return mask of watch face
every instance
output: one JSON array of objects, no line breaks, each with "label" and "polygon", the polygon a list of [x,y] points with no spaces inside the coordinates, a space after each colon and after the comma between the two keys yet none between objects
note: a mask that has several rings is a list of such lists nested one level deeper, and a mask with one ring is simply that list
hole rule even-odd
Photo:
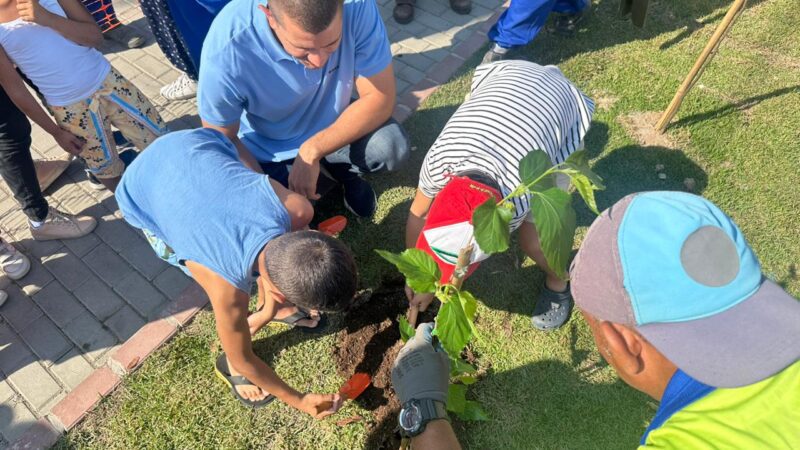
[{"label": "watch face", "polygon": [[399,418],[400,426],[406,431],[412,433],[419,429],[422,419],[419,407],[416,404],[412,403],[402,409]]}]

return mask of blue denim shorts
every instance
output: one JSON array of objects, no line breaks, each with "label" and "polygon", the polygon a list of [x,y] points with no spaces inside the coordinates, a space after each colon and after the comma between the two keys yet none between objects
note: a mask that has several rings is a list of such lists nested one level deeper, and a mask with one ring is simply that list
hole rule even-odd
[{"label": "blue denim shorts", "polygon": [[191,273],[188,269],[182,262],[183,260],[178,257],[172,248],[161,239],[148,230],[142,229],[144,235],[148,242],[155,252],[157,256],[169,264],[181,269],[187,276],[192,277]]}]

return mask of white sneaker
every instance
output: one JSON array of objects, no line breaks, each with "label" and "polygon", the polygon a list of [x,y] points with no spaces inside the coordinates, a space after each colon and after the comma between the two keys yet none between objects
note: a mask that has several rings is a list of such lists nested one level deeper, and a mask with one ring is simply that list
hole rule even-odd
[{"label": "white sneaker", "polygon": [[48,216],[40,226],[36,227],[30,224],[30,231],[33,238],[38,241],[43,241],[57,239],[71,239],[81,237],[86,235],[93,231],[97,223],[93,217],[87,216],[76,216],[67,214],[60,211],[51,206],[48,211]]},{"label": "white sneaker", "polygon": [[180,77],[173,82],[161,88],[160,92],[161,96],[169,100],[182,100],[195,97],[197,92],[197,82],[193,80],[184,72]]},{"label": "white sneaker", "polygon": [[0,268],[7,276],[13,280],[18,280],[27,274],[30,269],[30,262],[27,257],[10,244],[4,241],[0,242]]}]

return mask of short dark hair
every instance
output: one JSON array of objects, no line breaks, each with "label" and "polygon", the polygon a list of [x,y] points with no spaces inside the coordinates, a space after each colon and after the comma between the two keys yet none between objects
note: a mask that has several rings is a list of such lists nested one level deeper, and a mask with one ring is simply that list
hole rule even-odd
[{"label": "short dark hair", "polygon": [[357,273],[355,261],[352,253],[341,241],[319,232],[306,230],[287,233],[269,242],[265,249],[265,261],[267,274],[272,282],[285,297],[287,301],[304,308],[332,312],[346,310],[355,294],[357,283]]},{"label": "short dark hair", "polygon": [[329,27],[337,13],[341,8],[343,4],[343,0],[269,0],[268,5],[272,11],[276,19],[280,22],[285,15],[298,22],[301,27],[306,31],[310,33],[316,34],[320,33]]}]

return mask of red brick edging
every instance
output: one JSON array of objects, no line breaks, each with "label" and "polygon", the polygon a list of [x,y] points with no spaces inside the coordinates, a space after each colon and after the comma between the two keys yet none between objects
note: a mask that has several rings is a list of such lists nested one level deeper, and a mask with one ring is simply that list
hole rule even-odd
[{"label": "red brick edging", "polygon": [[[11,445],[10,449],[38,449],[49,448],[57,442],[63,432],[70,430],[94,408],[102,398],[112,392],[125,376],[140,366],[144,359],[166,342],[182,327],[190,322],[195,315],[208,304],[208,299],[200,286],[193,282],[174,301],[170,302],[156,320],[149,322],[123,344],[110,358],[107,365],[96,370],[52,408],[48,418],[41,418]],[[486,44],[488,39],[486,34],[499,16],[498,11],[475,30],[469,38],[453,47],[450,55],[438,63],[408,92],[398,99],[393,116],[398,122],[404,122],[426,99],[451,78],[474,53]]]}]

